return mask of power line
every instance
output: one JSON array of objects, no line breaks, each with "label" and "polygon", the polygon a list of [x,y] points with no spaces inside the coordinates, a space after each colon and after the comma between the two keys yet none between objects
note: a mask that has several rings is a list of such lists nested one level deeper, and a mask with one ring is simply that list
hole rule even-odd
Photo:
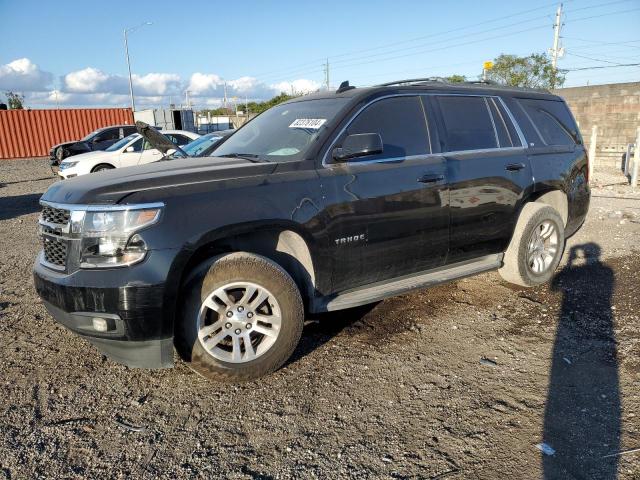
[{"label": "power line", "polygon": [[628,64],[617,64],[613,65],[595,66],[586,67],[569,69],[564,69],[560,71],[564,72],[568,72],[588,70],[601,69],[611,68],[624,67],[629,67],[640,66],[640,63],[630,63]]},{"label": "power line", "polygon": [[[355,55],[361,53],[387,48],[394,46],[443,35],[472,28],[519,16],[536,11],[548,8],[557,4],[557,2],[553,2],[542,6],[491,19],[481,22],[477,22],[462,27],[446,30],[423,36],[415,37],[408,39],[385,44],[349,52],[330,55],[332,59]],[[259,78],[267,77],[273,74],[279,74],[286,71],[316,64],[321,61],[325,60],[325,58],[320,58],[315,60],[296,65],[283,70],[269,71],[255,76]],[[566,4],[575,0],[566,0]]]},{"label": "power line", "polygon": [[590,60],[595,61],[612,64],[617,65],[621,64],[619,63],[621,62],[615,62],[607,60],[594,58],[593,57],[585,56],[568,52],[566,53],[569,55]]},{"label": "power line", "polygon": [[[548,24],[495,36],[449,45],[445,45],[439,48],[423,50],[389,57],[384,56],[392,52],[377,54],[346,60],[340,60],[333,63],[346,62],[357,62],[355,63],[343,63],[342,65],[334,66],[334,70],[344,68],[368,64],[376,62],[381,62],[403,58],[420,54],[433,52],[455,47],[467,45],[481,41],[491,40],[539,29],[548,28]],[[481,32],[477,32],[468,34],[443,40],[436,43],[445,43],[460,38],[471,36],[511,27],[515,25],[528,22],[540,17],[536,17],[514,24],[497,27]],[[616,11],[593,16],[579,17],[572,20],[572,23],[587,20],[594,18],[632,12],[640,10],[640,8],[634,8],[632,9]],[[599,6],[604,6],[615,3],[623,3],[619,1],[615,1],[572,10],[572,12],[589,8],[595,8]],[[294,74],[299,74],[315,73],[319,71],[316,69],[312,70],[300,71]],[[379,57],[383,57],[368,61],[357,61],[366,58]],[[270,80],[273,81],[283,79],[286,75]],[[413,48],[419,48],[419,46],[414,46]]]}]

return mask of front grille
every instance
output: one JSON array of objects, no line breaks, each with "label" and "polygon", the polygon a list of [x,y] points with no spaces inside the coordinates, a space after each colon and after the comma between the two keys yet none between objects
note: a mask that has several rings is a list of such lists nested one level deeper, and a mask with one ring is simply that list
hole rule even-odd
[{"label": "front grille", "polygon": [[42,235],[42,239],[45,261],[56,266],[65,267],[67,255],[67,241],[63,239],[54,237],[47,235]]},{"label": "front grille", "polygon": [[68,226],[70,222],[71,213],[69,209],[57,208],[42,202],[42,210],[40,222],[41,235],[41,239],[43,247],[43,259],[49,267],[61,270],[65,270],[67,263],[67,254],[70,243],[70,239],[64,237],[64,232],[68,232]]},{"label": "front grille", "polygon": [[65,225],[69,223],[70,217],[70,210],[55,208],[43,203],[42,218],[45,222],[57,224],[61,225]]}]

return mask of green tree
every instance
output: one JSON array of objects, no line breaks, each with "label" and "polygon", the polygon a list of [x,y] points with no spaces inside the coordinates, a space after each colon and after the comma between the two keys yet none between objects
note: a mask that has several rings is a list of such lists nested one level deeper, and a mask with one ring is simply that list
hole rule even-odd
[{"label": "green tree", "polygon": [[7,98],[8,108],[11,109],[23,109],[24,95],[10,91],[8,91],[4,93]]},{"label": "green tree", "polygon": [[466,76],[462,75],[454,74],[455,75],[451,75],[444,78],[447,82],[452,83],[463,83],[467,81],[467,80]]},{"label": "green tree", "polygon": [[501,84],[518,87],[539,88],[544,88],[551,89],[561,87],[565,80],[565,74],[553,68],[550,60],[545,54],[534,54],[524,57],[519,57],[515,55],[502,54],[494,60],[494,64],[492,69],[488,71],[487,78]]}]

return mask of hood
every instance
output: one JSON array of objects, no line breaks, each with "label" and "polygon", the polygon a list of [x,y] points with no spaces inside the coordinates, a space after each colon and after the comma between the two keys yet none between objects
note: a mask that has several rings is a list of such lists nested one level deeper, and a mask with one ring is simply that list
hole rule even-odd
[{"label": "hood", "polygon": [[217,157],[207,158],[189,158],[174,162],[157,162],[139,166],[116,169],[84,175],[55,183],[42,195],[42,200],[60,203],[79,204],[110,204],[117,203],[127,196],[135,192],[146,191],[146,198],[157,196],[158,201],[166,196],[168,188],[184,185],[210,183],[209,189],[214,189],[217,183],[228,185],[228,182],[221,181],[265,175],[275,171],[276,163],[253,163],[245,159]]},{"label": "hood", "polygon": [[139,134],[145,138],[151,145],[151,146],[159,151],[164,155],[166,155],[167,151],[171,149],[179,151],[186,157],[188,156],[180,147],[172,142],[153,127],[141,121],[136,121],[136,128]]},{"label": "hood", "polygon": [[54,151],[57,148],[61,146],[67,146],[72,145],[77,142],[75,141],[71,141],[67,142],[64,142],[54,145],[50,148],[50,151]]},{"label": "hood", "polygon": [[73,156],[67,157],[62,162],[68,161],[73,162],[86,160],[90,160],[94,161],[102,157],[109,158],[113,157],[114,152],[98,151],[89,151],[91,152],[81,153]]}]

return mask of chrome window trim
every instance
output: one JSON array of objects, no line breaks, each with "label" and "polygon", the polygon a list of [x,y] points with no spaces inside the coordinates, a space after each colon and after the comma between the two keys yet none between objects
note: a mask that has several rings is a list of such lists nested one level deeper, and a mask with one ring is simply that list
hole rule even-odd
[{"label": "chrome window trim", "polygon": [[514,140],[512,137],[503,115],[495,100],[495,98],[491,98],[491,101],[501,121],[506,133],[508,139],[512,146],[514,145]]},{"label": "chrome window trim", "polygon": [[485,106],[485,107],[489,116],[494,132],[494,137],[496,142],[497,148],[501,148],[501,147],[494,118],[489,105],[487,97],[483,98]]},{"label": "chrome window trim", "polygon": [[157,202],[137,204],[115,204],[111,205],[101,204],[66,204],[41,200],[40,199],[40,204],[46,205],[54,208],[72,211],[83,211],[87,212],[104,211],[120,211],[145,209],[162,208],[165,206],[164,202]]},{"label": "chrome window trim", "polygon": [[501,97],[497,96],[501,104],[505,110],[515,128],[518,135],[523,148],[529,148],[525,137],[518,123],[510,110],[504,101]]},{"label": "chrome window trim", "polygon": [[[497,95],[475,94],[464,94],[440,92],[416,92],[412,93],[391,94],[379,97],[372,100],[361,107],[348,121],[345,125],[334,138],[323,156],[322,165],[325,168],[332,168],[339,165],[351,164],[354,165],[361,164],[395,162],[401,160],[412,159],[417,157],[426,158],[433,156],[458,155],[472,153],[487,153],[495,151],[505,151],[526,150],[528,147],[523,133],[520,127],[512,113],[502,98]],[[455,151],[438,153],[429,153],[422,155],[417,155],[406,157],[398,157],[386,159],[380,159],[345,162],[328,162],[328,156],[335,146],[337,141],[360,113],[370,105],[383,99],[406,96],[454,96],[477,97],[498,99],[506,112],[517,133],[520,140],[521,146],[503,147],[499,147],[487,149],[482,149]],[[430,134],[428,129],[429,125],[427,122],[427,130],[429,136]]]}]

